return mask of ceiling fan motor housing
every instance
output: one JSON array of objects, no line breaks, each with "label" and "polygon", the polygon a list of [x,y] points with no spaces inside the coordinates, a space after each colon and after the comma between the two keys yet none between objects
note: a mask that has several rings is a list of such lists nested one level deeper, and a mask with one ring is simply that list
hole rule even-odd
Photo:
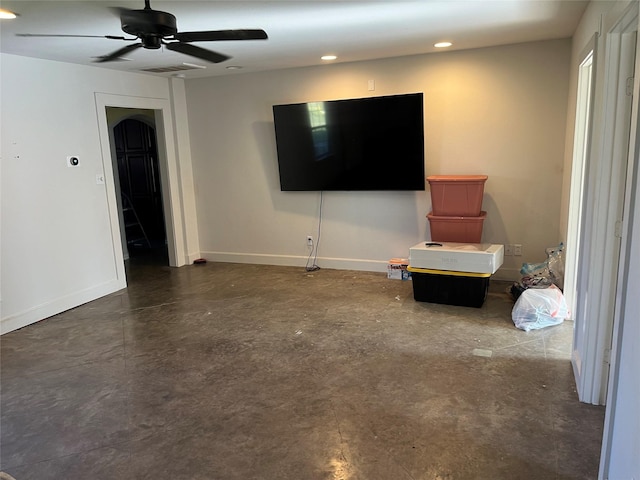
[{"label": "ceiling fan motor housing", "polygon": [[162,38],[166,36],[170,36],[177,33],[177,25],[175,16],[166,12],[144,9],[146,10],[132,10],[121,16],[121,27],[124,32],[142,39],[145,48],[160,48]]}]

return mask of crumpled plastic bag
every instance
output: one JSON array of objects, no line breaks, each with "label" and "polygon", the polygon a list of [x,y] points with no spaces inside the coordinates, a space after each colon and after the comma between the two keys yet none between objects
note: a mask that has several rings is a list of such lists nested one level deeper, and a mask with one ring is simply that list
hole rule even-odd
[{"label": "crumpled plastic bag", "polygon": [[548,248],[546,251],[548,258],[548,267],[554,284],[562,290],[564,289],[564,246],[562,242],[555,249]]},{"label": "crumpled plastic bag", "polygon": [[521,293],[512,310],[512,319],[516,327],[522,330],[527,331],[558,325],[562,323],[569,315],[566,301],[562,292],[557,286],[553,285],[546,288],[528,288]]},{"label": "crumpled plastic bag", "polygon": [[545,287],[554,284],[562,290],[564,279],[564,246],[562,242],[556,247],[550,247],[545,250],[547,257],[545,261],[537,264],[531,263],[523,263],[520,271],[522,276],[521,283],[524,288],[537,287]]}]

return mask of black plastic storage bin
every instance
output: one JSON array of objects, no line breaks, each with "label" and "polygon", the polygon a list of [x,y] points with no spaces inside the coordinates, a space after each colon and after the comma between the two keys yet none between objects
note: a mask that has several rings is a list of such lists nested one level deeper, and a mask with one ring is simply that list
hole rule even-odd
[{"label": "black plastic storage bin", "polygon": [[480,308],[483,304],[487,295],[491,275],[487,273],[475,273],[437,270],[416,268],[409,266],[408,269],[411,273],[411,277],[413,285],[414,299],[417,301]]}]

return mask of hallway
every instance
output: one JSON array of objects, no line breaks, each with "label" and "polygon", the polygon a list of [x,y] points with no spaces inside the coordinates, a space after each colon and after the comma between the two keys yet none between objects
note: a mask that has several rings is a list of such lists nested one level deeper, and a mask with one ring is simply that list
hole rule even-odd
[{"label": "hallway", "polygon": [[132,479],[279,479],[407,480],[596,479],[605,408],[578,403],[570,361],[571,323],[528,333],[515,329],[510,318],[512,304],[504,283],[494,282],[484,306],[479,309],[414,302],[410,282],[388,279],[381,273],[329,270],[306,273],[303,268],[212,263],[175,269],[144,262],[128,269],[129,288],[1,337],[1,469],[19,480]]}]

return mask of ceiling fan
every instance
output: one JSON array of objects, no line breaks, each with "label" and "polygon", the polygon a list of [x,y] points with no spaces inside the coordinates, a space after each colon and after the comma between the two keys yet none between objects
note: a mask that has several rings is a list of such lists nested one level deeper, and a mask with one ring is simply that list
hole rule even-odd
[{"label": "ceiling fan", "polygon": [[263,40],[268,38],[266,31],[259,29],[249,29],[178,32],[177,28],[176,17],[170,13],[151,9],[150,0],[145,0],[145,8],[135,10],[118,7],[112,8],[119,14],[122,30],[135,38],[127,38],[122,36],[108,35],[24,34],[16,34],[25,37],[78,37],[103,38],[128,41],[141,41],[126,46],[106,55],[99,57],[96,62],[101,63],[117,60],[139,48],[158,49],[164,46],[169,50],[188,55],[213,63],[220,63],[232,57],[190,44],[192,42],[213,41],[248,40]]}]

